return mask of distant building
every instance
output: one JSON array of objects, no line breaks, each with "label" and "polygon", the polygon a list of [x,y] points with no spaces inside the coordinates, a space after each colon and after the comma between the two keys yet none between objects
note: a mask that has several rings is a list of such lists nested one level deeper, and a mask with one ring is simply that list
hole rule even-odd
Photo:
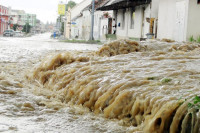
[{"label": "distant building", "polygon": [[11,13],[11,15],[13,19],[13,24],[17,24],[21,26],[25,25],[27,23],[33,27],[37,26],[36,25],[36,14],[29,14],[27,13],[23,10],[12,10]]},{"label": "distant building", "polygon": [[4,33],[3,32],[7,29],[8,29],[9,21],[9,13],[8,15],[9,11],[9,8],[8,8],[4,6],[0,5],[0,35]]},{"label": "distant building", "polygon": [[21,19],[24,24],[28,23],[30,26],[35,27],[36,25],[36,14],[31,14],[25,13],[27,14],[21,15]]},{"label": "distant building", "polygon": [[26,14],[24,10],[11,10],[11,16],[13,20],[13,24],[17,24],[17,25],[21,26],[25,25],[24,21],[22,21],[22,16],[24,16]]}]

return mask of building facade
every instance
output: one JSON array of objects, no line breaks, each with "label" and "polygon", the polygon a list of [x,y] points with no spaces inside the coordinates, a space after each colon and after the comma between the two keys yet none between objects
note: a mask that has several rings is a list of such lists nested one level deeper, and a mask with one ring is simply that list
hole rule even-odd
[{"label": "building facade", "polygon": [[0,35],[2,35],[5,30],[8,29],[9,21],[9,8],[8,8],[4,6],[0,5]]},{"label": "building facade", "polygon": [[161,38],[166,38],[171,39],[177,41],[185,41],[189,40],[189,38],[193,36],[195,40],[196,39],[199,37],[200,37],[200,25],[199,27],[200,21],[200,14],[199,16],[200,10],[200,3],[197,1],[199,0],[160,0],[159,6],[158,21],[158,38],[163,39]]},{"label": "building facade", "polygon": [[21,26],[23,26],[27,23],[33,27],[37,26],[36,25],[36,20],[37,22],[36,15],[37,14],[29,14],[27,13],[23,10],[11,10],[11,16],[13,19],[13,24],[17,24]]},{"label": "building facade", "polygon": [[[83,1],[73,8],[72,7],[71,14],[71,38],[76,38],[80,39],[89,40],[90,39],[91,25],[91,0],[83,0]],[[113,32],[112,25],[112,21],[113,11],[107,11],[105,16],[105,12],[103,11],[97,11],[98,6],[101,5],[107,4],[109,1],[110,0],[100,0],[95,2],[96,7],[95,5],[94,19],[93,38],[96,40],[105,40],[106,38],[106,34],[112,34]]]},{"label": "building facade", "polygon": [[157,21],[158,15],[158,10],[159,0],[137,0],[133,1],[121,0],[116,0],[111,3],[107,5],[101,7],[97,10],[107,11],[112,10],[114,11],[113,15],[115,19],[116,27],[116,31],[117,39],[127,38],[140,39],[140,40],[148,38],[148,35],[151,35],[151,38],[156,38]]}]

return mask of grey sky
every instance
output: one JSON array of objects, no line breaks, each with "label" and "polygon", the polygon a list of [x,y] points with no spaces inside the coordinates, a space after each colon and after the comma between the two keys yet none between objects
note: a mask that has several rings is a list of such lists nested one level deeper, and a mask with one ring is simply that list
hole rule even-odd
[{"label": "grey sky", "polygon": [[[10,6],[12,7],[12,9],[24,10],[28,13],[36,14],[38,19],[39,19],[43,22],[46,23],[47,21],[51,22],[55,22],[58,15],[57,12],[58,12],[57,10],[58,4],[60,0],[0,0],[0,5],[7,6],[7,7]],[[83,0],[73,0],[77,3],[81,2]],[[66,2],[66,0],[62,0],[63,1]]]}]

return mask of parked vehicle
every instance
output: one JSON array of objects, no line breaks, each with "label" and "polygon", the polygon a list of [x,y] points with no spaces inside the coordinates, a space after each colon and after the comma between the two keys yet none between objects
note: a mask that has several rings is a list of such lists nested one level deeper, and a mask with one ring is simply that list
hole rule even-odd
[{"label": "parked vehicle", "polygon": [[15,35],[15,34],[14,30],[6,30],[3,32],[3,36],[6,36],[11,37]]},{"label": "parked vehicle", "polygon": [[25,35],[20,31],[15,31],[15,35],[13,36],[18,37],[23,37]]}]

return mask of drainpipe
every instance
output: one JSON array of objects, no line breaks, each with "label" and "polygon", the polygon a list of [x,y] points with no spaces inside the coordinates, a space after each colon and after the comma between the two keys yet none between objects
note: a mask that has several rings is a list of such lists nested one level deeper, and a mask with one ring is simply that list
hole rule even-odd
[{"label": "drainpipe", "polygon": [[99,28],[98,26],[99,30],[99,36],[98,37],[100,41],[101,39],[101,22],[102,18],[100,16],[99,21]]},{"label": "drainpipe", "polygon": [[129,12],[130,14],[130,10],[129,7],[127,12],[126,10],[126,12],[125,16],[126,14],[125,21],[127,17],[127,25],[126,29],[127,28],[126,33],[126,37],[128,40],[129,36],[128,38],[129,29],[129,26],[130,22],[129,24],[130,18],[129,19],[130,15]]}]

